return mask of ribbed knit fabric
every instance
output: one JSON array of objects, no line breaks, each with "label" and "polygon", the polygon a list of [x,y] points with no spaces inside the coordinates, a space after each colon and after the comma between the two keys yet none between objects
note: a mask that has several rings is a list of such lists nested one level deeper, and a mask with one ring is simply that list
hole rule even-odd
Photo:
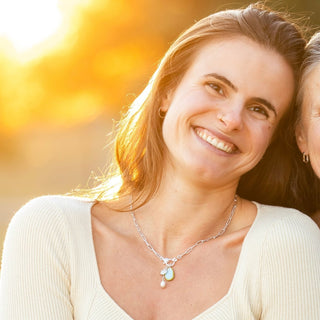
[{"label": "ribbed knit fabric", "polygon": [[[91,225],[91,208],[93,203],[83,199],[58,196],[47,196],[33,199],[16,213],[9,226],[4,245],[0,283],[0,320],[62,320],[77,319],[103,320],[110,319],[133,320],[130,316],[115,303],[101,285],[93,244]],[[310,218],[295,210],[257,204],[258,214],[244,241],[235,274],[227,295],[194,319],[199,320],[249,320],[253,319],[272,320],[320,320],[320,231]]]}]

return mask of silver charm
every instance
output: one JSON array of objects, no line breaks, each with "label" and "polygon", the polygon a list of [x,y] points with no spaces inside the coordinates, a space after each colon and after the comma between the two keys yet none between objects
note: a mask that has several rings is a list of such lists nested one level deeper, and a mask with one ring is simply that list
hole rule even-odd
[{"label": "silver charm", "polygon": [[131,203],[131,215],[135,226],[139,234],[149,250],[153,252],[153,254],[159,258],[165,266],[165,268],[161,270],[160,275],[162,276],[162,280],[160,284],[161,288],[166,288],[166,281],[171,281],[175,278],[175,274],[173,268],[176,262],[182,259],[186,255],[192,252],[193,249],[202,244],[215,239],[219,237],[224,234],[230,223],[236,210],[238,201],[236,194],[233,200],[233,205],[229,216],[223,228],[216,234],[209,237],[205,239],[199,240],[191,246],[189,247],[182,253],[173,258],[168,258],[164,257],[154,249],[152,245],[151,245],[142,231],[136,219],[134,209],[133,211]]},{"label": "silver charm", "polygon": [[165,268],[161,270],[160,275],[162,275],[162,280],[160,284],[161,288],[165,288],[166,286],[166,281],[172,281],[174,279],[175,275],[173,268],[169,266],[170,267],[166,266]]}]

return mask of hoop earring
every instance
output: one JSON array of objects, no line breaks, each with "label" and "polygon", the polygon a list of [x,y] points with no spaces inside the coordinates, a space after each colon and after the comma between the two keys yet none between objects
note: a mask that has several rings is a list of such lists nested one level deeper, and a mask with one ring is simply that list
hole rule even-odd
[{"label": "hoop earring", "polygon": [[302,159],[304,163],[308,163],[310,159],[308,153],[307,155],[304,151],[302,154]]},{"label": "hoop earring", "polygon": [[166,111],[163,111],[161,108],[161,106],[158,110],[158,114],[161,119],[164,119],[166,115]]}]

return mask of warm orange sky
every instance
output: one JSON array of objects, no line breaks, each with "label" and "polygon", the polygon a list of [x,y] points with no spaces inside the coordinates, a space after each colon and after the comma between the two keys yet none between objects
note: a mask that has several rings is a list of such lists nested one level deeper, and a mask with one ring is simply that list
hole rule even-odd
[{"label": "warm orange sky", "polygon": [[[164,39],[150,34],[147,28],[140,32],[137,28],[144,28],[143,10],[136,10],[140,2],[95,0],[30,0],[26,1],[10,0],[0,4],[0,44],[1,48],[0,59],[0,77],[1,81],[0,96],[1,101],[0,118],[2,130],[15,131],[31,122],[56,122],[69,125],[84,121],[90,121],[103,112],[108,112],[108,109],[120,109],[119,103],[126,104],[132,101],[135,90],[141,90],[149,75],[154,71],[157,61],[167,45]],[[133,33],[132,28],[138,31]]]},{"label": "warm orange sky", "polygon": [[[0,126],[3,133],[17,132],[21,128],[30,123],[56,123],[70,126],[82,122],[90,122],[100,114],[120,110],[123,106],[128,105],[143,88],[172,40],[185,28],[198,19],[220,7],[225,1],[193,0],[185,1],[177,0],[10,0],[0,2],[0,102]],[[299,6],[309,11],[313,2],[288,1],[288,6],[298,10]],[[243,4],[250,1],[237,1]]]}]

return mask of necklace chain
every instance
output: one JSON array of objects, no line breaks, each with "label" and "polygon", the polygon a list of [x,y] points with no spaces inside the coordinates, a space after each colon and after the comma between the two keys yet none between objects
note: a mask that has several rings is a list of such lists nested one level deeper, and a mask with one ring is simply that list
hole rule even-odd
[{"label": "necklace chain", "polygon": [[[164,257],[154,249],[154,248],[147,239],[136,219],[135,215],[135,211],[134,211],[131,203],[131,215],[135,226],[140,236],[146,245],[148,249],[154,253],[162,262],[166,267],[166,268],[162,270],[160,274],[162,275],[161,287],[164,288],[165,286],[165,279],[169,281],[174,279],[174,273],[172,268],[176,262],[180,260],[186,255],[190,253],[195,248],[201,244],[205,243],[211,240],[213,240],[224,234],[230,224],[236,210],[238,201],[236,194],[233,200],[233,205],[229,216],[223,228],[216,234],[205,239],[199,240],[189,247],[182,253],[172,258],[168,258]],[[170,275],[167,275],[169,271]]]}]

